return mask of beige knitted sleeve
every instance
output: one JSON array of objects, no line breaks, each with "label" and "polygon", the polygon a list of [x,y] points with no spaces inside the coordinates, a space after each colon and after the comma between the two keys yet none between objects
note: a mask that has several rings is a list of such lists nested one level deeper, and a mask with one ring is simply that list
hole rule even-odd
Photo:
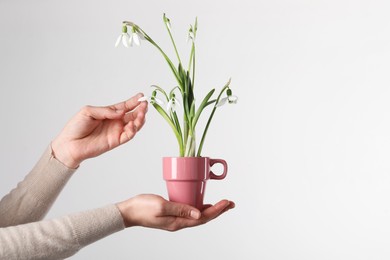
[{"label": "beige knitted sleeve", "polygon": [[115,205],[108,205],[108,206],[75,214],[52,220],[48,220],[0,229],[0,259],[5,259],[9,260],[18,259],[64,259],[74,254],[83,247],[115,232],[124,229],[124,223],[119,211]]},{"label": "beige knitted sleeve", "polygon": [[57,219],[35,222],[43,218],[75,170],[68,168],[53,157],[51,147],[48,147],[45,152],[32,170],[21,183],[0,201],[0,259],[62,259],[71,256],[83,247],[87,245],[124,228],[123,219],[117,207],[112,205],[67,216]]},{"label": "beige knitted sleeve", "polygon": [[0,227],[4,227],[32,222],[40,220],[44,217],[52,205],[67,182],[75,171],[75,169],[70,169],[54,158],[50,145],[49,146],[29,174],[15,188],[0,201]]}]

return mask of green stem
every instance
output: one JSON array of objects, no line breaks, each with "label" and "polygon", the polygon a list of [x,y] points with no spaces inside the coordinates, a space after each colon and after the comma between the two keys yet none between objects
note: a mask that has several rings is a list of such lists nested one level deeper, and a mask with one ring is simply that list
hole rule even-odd
[{"label": "green stem", "polygon": [[210,124],[216,110],[216,106],[215,105],[210,116],[207,123],[201,139],[201,140],[198,150],[197,157],[200,157],[203,146],[203,145],[205,138],[206,135]]},{"label": "green stem", "polygon": [[173,121],[161,106],[155,103],[153,103],[153,105],[155,108],[163,117],[168,123],[171,127],[177,139],[179,145],[180,155],[180,156],[184,156],[184,150],[183,141],[181,136]]},{"label": "green stem", "polygon": [[193,61],[192,74],[193,74],[192,77],[192,89],[194,89],[195,81],[195,44],[194,47],[194,52],[192,60]]},{"label": "green stem", "polygon": [[193,55],[194,55],[195,47],[194,42],[192,42],[192,45],[190,55],[188,69],[189,72],[191,70]]},{"label": "green stem", "polygon": [[188,157],[193,157],[195,156],[196,144],[195,137],[195,133],[191,131],[189,134],[186,145],[185,152],[185,156]]},{"label": "green stem", "polygon": [[181,65],[181,61],[180,56],[178,52],[178,50],[176,46],[175,42],[170,29],[167,24],[166,22],[165,24],[166,28],[169,34],[171,40],[174,47],[175,52],[179,62]]},{"label": "green stem", "polygon": [[208,131],[209,126],[211,122],[217,108],[217,105],[223,92],[229,87],[230,81],[229,79],[229,81],[224,87],[221,91],[217,99],[213,109],[208,120],[204,130],[203,133],[199,147],[197,154],[197,157],[200,157],[202,150],[205,138]]},{"label": "green stem", "polygon": [[192,129],[195,129],[197,122],[204,108],[208,105],[208,101],[215,91],[215,89],[212,89],[205,97],[202,102],[198,109],[197,110],[196,114],[195,114],[193,119],[191,123]]},{"label": "green stem", "polygon": [[[186,114],[187,113],[184,113],[183,118],[183,130],[184,142],[183,142],[186,147],[187,143],[189,132],[189,127],[188,118]],[[184,147],[185,149],[187,148],[185,147]]]},{"label": "green stem", "polygon": [[160,87],[156,85],[152,85],[151,87],[153,87],[164,95],[168,103],[169,99],[168,96],[164,90],[165,89],[163,89]]},{"label": "green stem", "polygon": [[177,70],[171,60],[167,55],[161,48],[146,32],[140,28],[138,28],[144,36],[147,41],[148,41],[159,50],[164,57],[173,73],[180,87],[181,85],[182,87],[182,82]]},{"label": "green stem", "polygon": [[194,41],[192,41],[192,46],[189,60],[188,71],[190,72],[192,68],[192,89],[194,88],[195,76],[195,45]]}]

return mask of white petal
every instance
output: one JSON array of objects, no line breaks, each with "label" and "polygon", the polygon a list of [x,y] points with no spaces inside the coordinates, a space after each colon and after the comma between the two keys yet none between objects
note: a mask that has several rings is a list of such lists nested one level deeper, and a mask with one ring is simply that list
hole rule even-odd
[{"label": "white petal", "polygon": [[170,100],[169,101],[167,105],[167,111],[170,111],[172,107],[173,103],[172,99]]},{"label": "white petal", "polygon": [[122,33],[117,39],[115,45],[115,47],[117,47],[121,41],[122,39]]},{"label": "white petal", "polygon": [[137,32],[137,36],[138,35],[140,40],[145,40],[145,38],[143,34],[139,32]]},{"label": "white petal", "polygon": [[220,100],[216,105],[216,107],[219,107],[224,105],[228,99],[227,97],[221,99]]},{"label": "white petal", "polygon": [[140,46],[140,41],[139,37],[137,33],[134,33],[132,36],[133,40],[135,45]]},{"label": "white petal", "polygon": [[126,34],[123,34],[122,38],[122,42],[125,47],[128,48],[129,46],[129,36],[126,32]]},{"label": "white petal", "polygon": [[154,98],[154,101],[161,106],[165,105],[163,104],[165,103],[161,100],[157,98]]},{"label": "white petal", "polygon": [[176,111],[177,103],[172,103],[171,108],[174,113]]},{"label": "white petal", "polygon": [[175,98],[175,107],[181,107],[181,103]]},{"label": "white petal", "polygon": [[140,98],[137,100],[140,102],[146,101],[149,101],[149,97],[148,96],[144,96]]},{"label": "white petal", "polygon": [[129,42],[129,46],[132,47],[133,45],[133,34],[131,34],[128,42]]},{"label": "white petal", "polygon": [[176,102],[172,102],[172,110],[174,111],[178,110],[176,109],[182,106],[181,105],[179,101],[179,99],[178,101],[175,97],[174,101]]},{"label": "white petal", "polygon": [[150,99],[150,103],[152,104],[156,103],[161,106],[165,105],[163,104],[165,103],[161,100],[155,97],[151,97]]},{"label": "white petal", "polygon": [[232,104],[236,104],[238,100],[238,97],[236,96],[232,96],[234,95],[228,97],[228,99],[229,103]]},{"label": "white petal", "polygon": [[193,32],[189,32],[188,34],[188,38],[187,41],[190,41],[188,40],[194,41],[194,36]]}]

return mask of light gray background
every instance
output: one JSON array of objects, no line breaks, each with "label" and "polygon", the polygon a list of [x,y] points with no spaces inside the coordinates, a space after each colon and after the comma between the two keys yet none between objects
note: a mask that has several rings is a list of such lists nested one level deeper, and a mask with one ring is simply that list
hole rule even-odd
[{"label": "light gray background", "polygon": [[[227,159],[231,168],[226,180],[209,182],[205,200],[213,203],[223,198],[235,200],[237,208],[207,225],[174,233],[140,228],[132,228],[113,235],[82,250],[72,259],[199,259],[203,256],[210,259],[390,259],[390,117],[390,77],[390,22],[388,1],[361,0],[273,1],[160,1],[156,0],[132,1],[42,1],[0,0],[0,109],[1,113],[0,142],[1,172],[0,191],[3,196],[17,184],[31,169],[45,148],[67,121],[84,105],[106,105],[121,101],[140,91],[149,93],[149,84],[174,85],[174,79],[160,54],[148,44],[132,49],[114,48],[114,43],[121,30],[121,20],[134,20],[174,56],[161,20],[163,11],[171,18],[174,32],[182,55],[187,54],[186,31],[196,15],[199,20],[198,45],[197,96],[201,96],[212,87],[220,87],[232,76],[232,89],[240,98],[238,106],[226,106],[217,113],[204,148],[205,155]],[[140,193],[154,193],[166,196],[164,183],[161,178],[161,156],[176,155],[177,149],[173,134],[161,117],[151,107],[144,130],[130,143],[95,159],[85,162],[65,188],[47,218],[55,217],[120,201]]]}]

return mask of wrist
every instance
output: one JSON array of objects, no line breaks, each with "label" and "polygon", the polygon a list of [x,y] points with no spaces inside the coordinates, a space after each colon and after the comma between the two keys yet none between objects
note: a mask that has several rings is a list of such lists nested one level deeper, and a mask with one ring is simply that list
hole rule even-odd
[{"label": "wrist", "polygon": [[54,157],[55,158],[60,162],[69,168],[74,169],[78,168],[81,162],[80,160],[76,160],[69,152],[66,148],[66,145],[65,145],[58,140],[56,138],[51,144],[52,153]]},{"label": "wrist", "polygon": [[128,200],[115,204],[119,211],[122,217],[124,224],[126,228],[134,226],[136,226],[136,224],[131,220],[129,216],[130,216],[129,212],[131,212],[131,199],[128,199]]}]

